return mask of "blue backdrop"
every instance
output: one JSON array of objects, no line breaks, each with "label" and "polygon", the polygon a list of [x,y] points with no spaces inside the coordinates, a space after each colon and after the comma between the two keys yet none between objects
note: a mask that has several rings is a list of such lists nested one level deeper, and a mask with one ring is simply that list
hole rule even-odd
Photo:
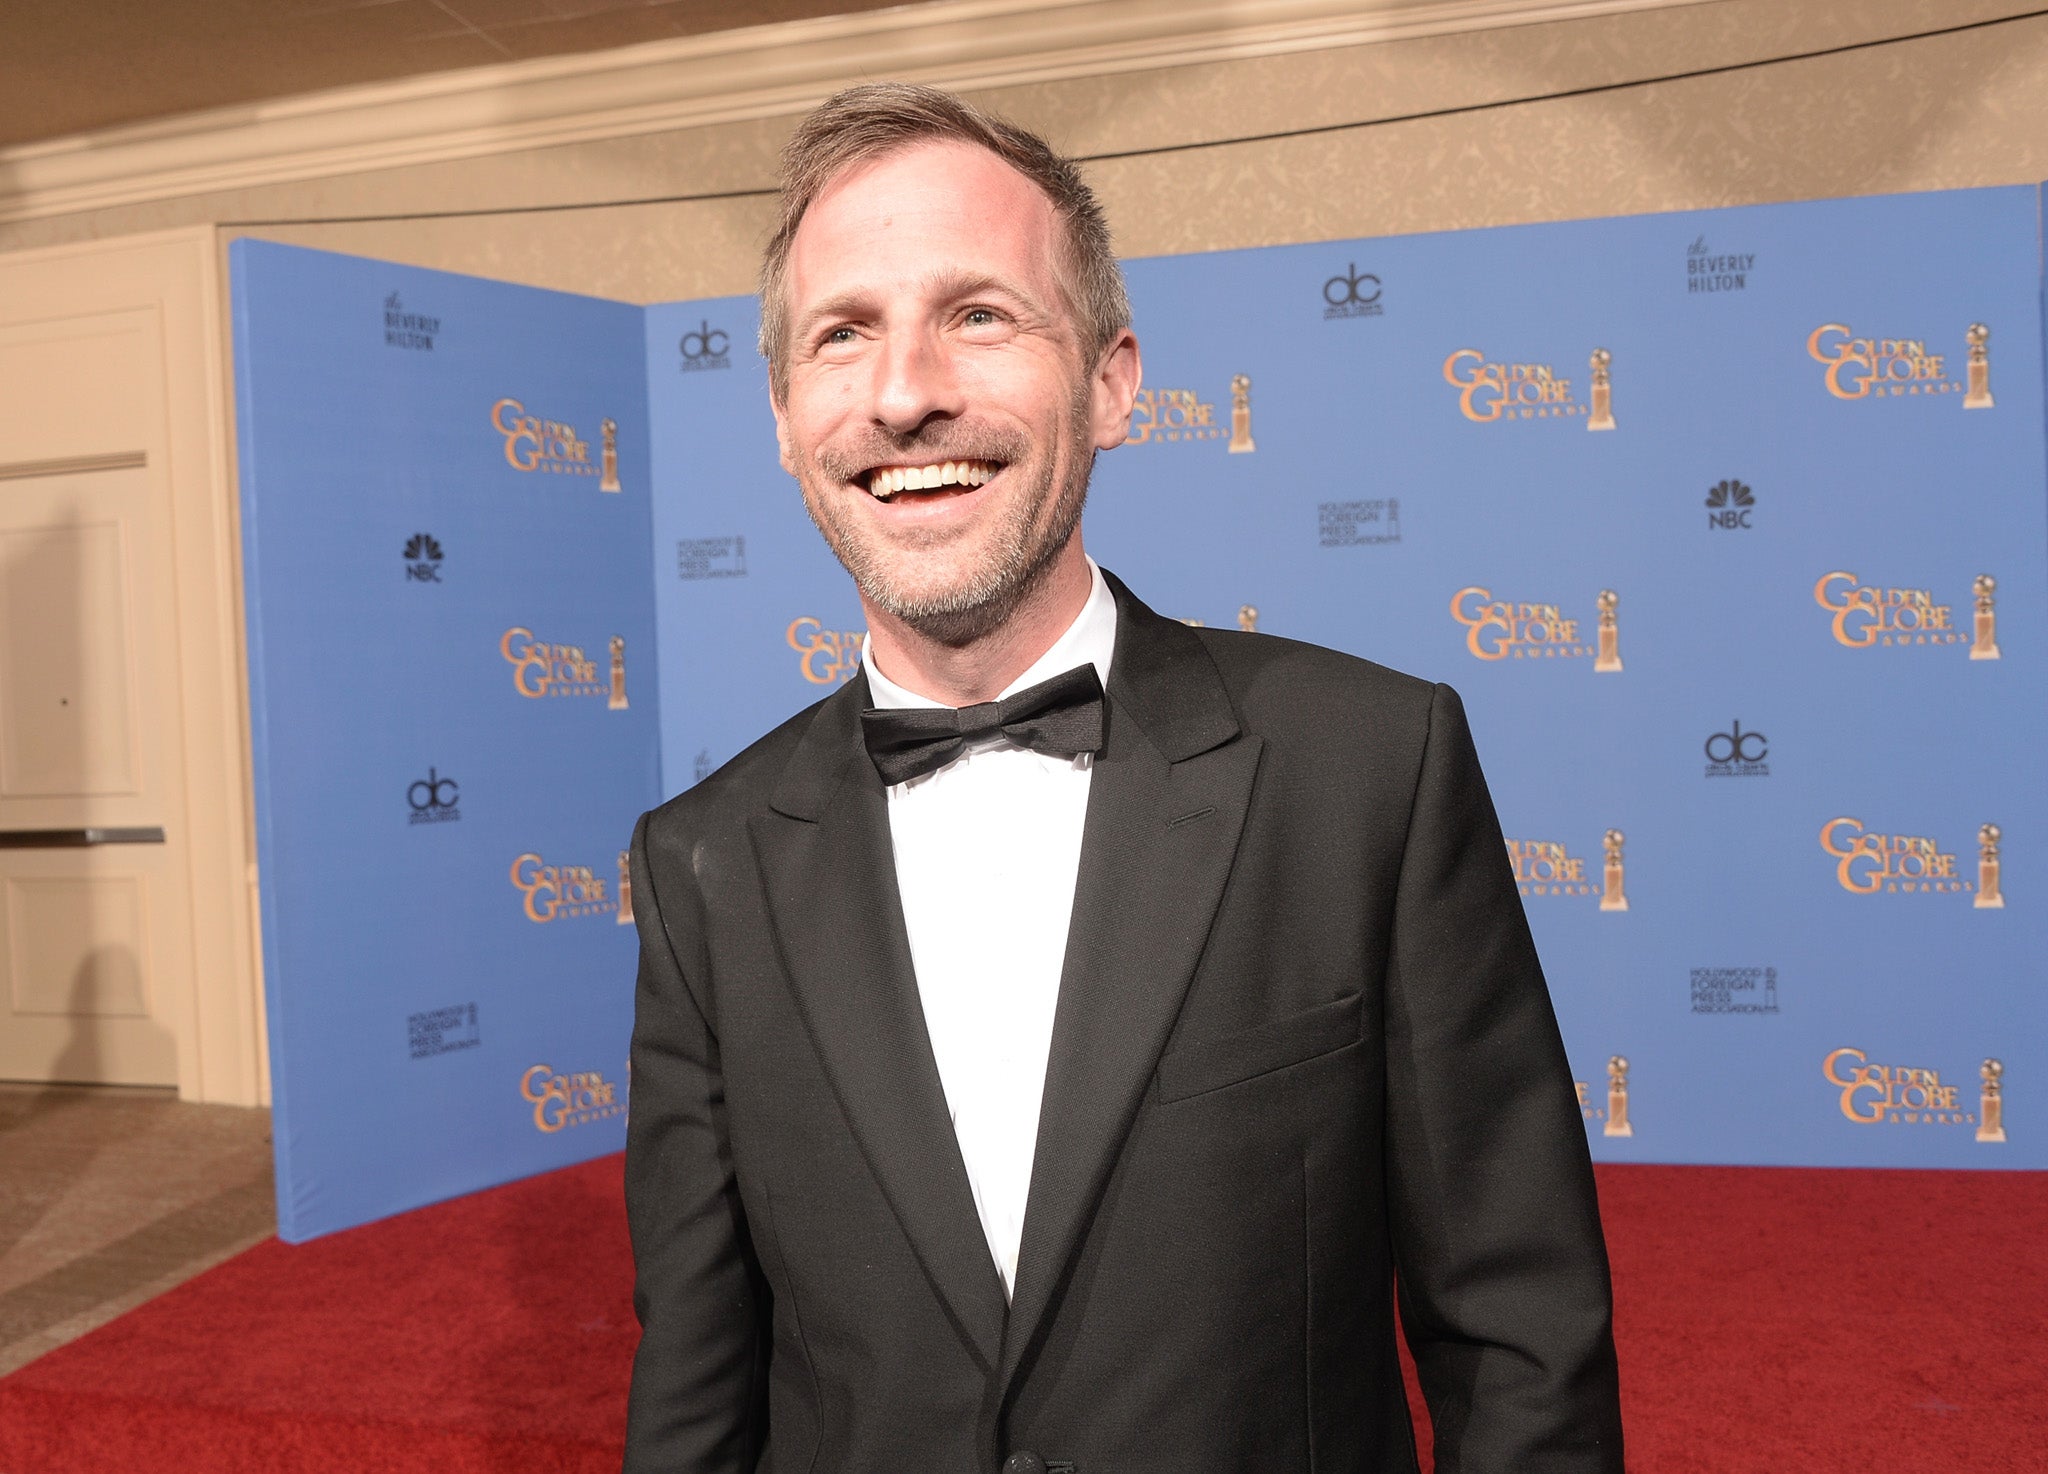
[{"label": "blue backdrop", "polygon": [[[1165,614],[1326,643],[1459,687],[1468,704],[1578,1077],[1596,1157],[1664,1161],[2044,1167],[2042,793],[2024,775],[2043,714],[2048,525],[2039,191],[2019,188],[1776,206],[1135,261],[1127,267],[1147,372],[1133,443],[1100,458],[1085,532],[1090,550]],[[520,853],[586,866],[603,882],[636,810],[693,782],[856,669],[859,606],[777,462],[752,297],[634,308],[275,247],[242,245],[236,259],[244,489],[281,1203],[297,1236],[617,1146],[617,1118],[572,1110],[576,1128],[536,1129],[555,1077],[622,1102],[632,943],[607,912],[532,923],[506,869]],[[592,696],[526,699],[497,642],[514,626],[589,654]],[[620,493],[597,491],[602,471],[520,469],[522,414],[598,466],[600,421],[615,419]],[[395,795],[429,770],[461,777],[462,821],[416,824]],[[448,548],[437,583],[396,568],[398,546],[431,530]],[[626,637],[631,709],[608,710],[605,641]]]},{"label": "blue backdrop", "polygon": [[[281,1237],[295,1240],[621,1147],[635,946],[620,913],[620,857],[636,815],[659,796],[645,390],[639,308],[245,240],[233,248],[241,480],[265,971]],[[624,708],[613,687],[612,639],[623,639]],[[617,475],[605,476],[608,420]]]},{"label": "blue backdrop", "polygon": [[[1750,208],[1142,260],[1127,265],[1147,384],[1132,443],[1100,458],[1085,528],[1089,549],[1163,613],[1315,641],[1455,685],[1466,698],[1575,1066],[1596,1157],[1658,1161],[2044,1167],[2042,785],[2026,777],[2042,722],[2048,537],[2038,190],[2015,188]],[[859,607],[777,463],[750,297],[648,309],[666,782],[682,788],[853,670]],[[2001,1063],[2003,1142],[1982,1118],[1984,1060]],[[1975,658],[1978,576],[1989,575],[1995,659]],[[1971,325],[1984,324],[1988,406],[1969,394]],[[1616,669],[1601,668],[1600,599],[1612,591]],[[1997,892],[1980,890],[1984,824],[1997,825]],[[1614,1058],[1625,1060],[1626,1120],[1609,1118]],[[1619,895],[1607,898],[1608,831],[1618,836]],[[713,369],[692,356],[712,334],[730,349]],[[1248,436],[1235,433],[1233,380],[1242,376]],[[1592,373],[1604,354],[1606,415]]]}]

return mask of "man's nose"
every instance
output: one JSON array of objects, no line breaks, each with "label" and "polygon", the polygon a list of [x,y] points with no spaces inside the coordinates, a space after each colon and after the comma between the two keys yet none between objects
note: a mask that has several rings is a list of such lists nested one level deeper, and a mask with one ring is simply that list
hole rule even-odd
[{"label": "man's nose", "polygon": [[934,332],[890,334],[878,359],[874,399],[874,417],[895,434],[911,434],[930,419],[957,417],[963,409],[958,378],[943,344]]}]

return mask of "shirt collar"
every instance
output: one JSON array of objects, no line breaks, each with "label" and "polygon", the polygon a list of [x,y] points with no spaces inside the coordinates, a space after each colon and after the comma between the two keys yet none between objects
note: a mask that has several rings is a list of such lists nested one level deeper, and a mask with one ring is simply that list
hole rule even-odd
[{"label": "shirt collar", "polygon": [[[1071,625],[1037,661],[999,693],[999,700],[1084,663],[1092,663],[1105,690],[1108,686],[1110,666],[1115,644],[1117,613],[1114,598],[1098,565],[1088,558],[1092,591]],[[940,707],[946,704],[920,696],[890,680],[872,661],[871,636],[864,636],[861,653],[873,705],[878,708]]]}]

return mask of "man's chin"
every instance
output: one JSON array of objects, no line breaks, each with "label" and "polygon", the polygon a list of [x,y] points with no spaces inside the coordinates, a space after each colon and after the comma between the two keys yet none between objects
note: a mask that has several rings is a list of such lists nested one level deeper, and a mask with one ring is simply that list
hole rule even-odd
[{"label": "man's chin", "polygon": [[954,649],[974,644],[1000,628],[1049,578],[1068,537],[1058,546],[1027,558],[1013,553],[1008,560],[998,556],[976,567],[935,578],[929,566],[913,570],[923,577],[890,577],[880,570],[858,570],[853,575],[866,603],[934,642]]},{"label": "man's chin", "polygon": [[975,643],[995,631],[1014,610],[1026,589],[998,583],[949,587],[928,585],[912,588],[875,581],[860,584],[865,601],[911,628],[923,637],[941,645],[960,647]]}]

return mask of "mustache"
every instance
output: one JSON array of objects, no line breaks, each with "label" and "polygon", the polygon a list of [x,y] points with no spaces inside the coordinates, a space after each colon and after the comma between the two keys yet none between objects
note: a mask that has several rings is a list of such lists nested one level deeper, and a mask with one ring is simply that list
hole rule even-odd
[{"label": "mustache", "polygon": [[904,435],[877,428],[853,440],[819,447],[813,457],[818,468],[829,478],[842,483],[857,481],[877,466],[972,460],[1009,464],[1025,458],[1032,446],[1029,437],[1018,431],[963,420],[931,421]]}]

